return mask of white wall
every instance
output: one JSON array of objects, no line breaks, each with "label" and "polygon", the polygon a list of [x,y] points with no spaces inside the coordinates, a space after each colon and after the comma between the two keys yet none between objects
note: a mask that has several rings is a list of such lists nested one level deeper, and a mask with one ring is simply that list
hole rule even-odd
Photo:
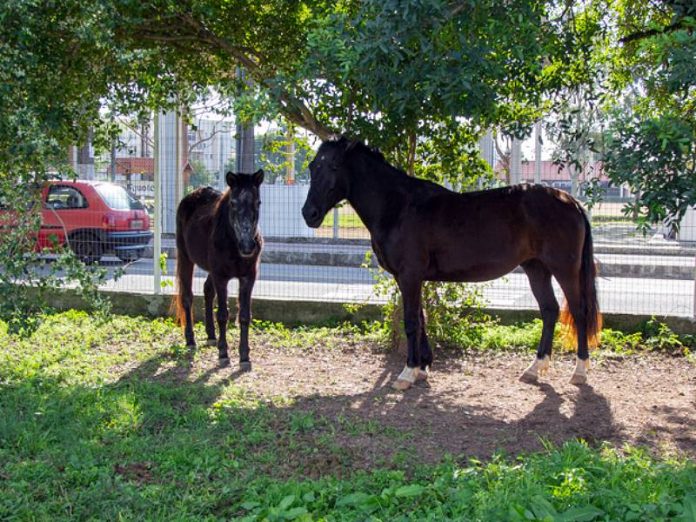
[{"label": "white wall", "polygon": [[309,185],[270,185],[262,184],[261,189],[261,199],[260,226],[262,234],[267,237],[314,237],[315,230],[307,227],[301,214],[301,210],[309,190]]}]

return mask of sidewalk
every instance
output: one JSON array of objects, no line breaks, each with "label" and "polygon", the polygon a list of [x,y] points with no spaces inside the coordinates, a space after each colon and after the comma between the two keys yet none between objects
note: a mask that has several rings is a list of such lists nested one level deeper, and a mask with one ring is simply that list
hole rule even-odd
[{"label": "sidewalk", "polygon": [[[669,243],[640,246],[598,242],[595,246],[595,257],[598,262],[599,275],[603,277],[619,277],[694,280],[696,273],[696,248],[681,246],[675,243]],[[269,264],[312,265],[343,267],[358,267],[365,262],[365,253],[372,250],[368,240],[354,240],[337,242],[326,240],[283,240],[266,238],[261,262]],[[176,258],[176,246],[173,238],[162,238],[162,251],[171,259]],[[152,247],[145,252],[145,257],[152,257]],[[376,267],[376,261],[373,256],[372,263]]]}]

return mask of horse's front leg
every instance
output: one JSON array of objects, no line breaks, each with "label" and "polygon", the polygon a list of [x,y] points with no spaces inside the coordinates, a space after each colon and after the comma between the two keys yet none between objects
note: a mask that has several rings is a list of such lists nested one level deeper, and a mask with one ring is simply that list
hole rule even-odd
[{"label": "horse's front leg", "polygon": [[212,276],[209,274],[206,279],[204,285],[205,315],[205,324],[207,336],[207,346],[214,346],[217,344],[215,331],[213,310],[215,295],[215,289]]},{"label": "horse's front leg", "polygon": [[249,350],[248,335],[251,318],[251,296],[255,280],[255,275],[239,277],[239,293],[238,297],[239,305],[239,315],[240,337],[239,345],[240,371],[251,371],[251,363],[249,357]]},{"label": "horse's front leg", "polygon": [[214,278],[214,284],[217,297],[217,302],[218,306],[217,313],[217,318],[219,334],[217,345],[219,362],[220,366],[229,366],[228,346],[226,337],[226,333],[229,316],[228,305],[228,292],[227,290],[228,280],[223,278]]},{"label": "horse's front leg", "polygon": [[408,351],[407,362],[406,366],[393,384],[393,388],[400,390],[405,390],[412,386],[421,374],[421,335],[422,331],[421,316],[421,279],[413,277],[399,277],[398,282],[402,296],[404,308],[404,327],[407,339]]}]

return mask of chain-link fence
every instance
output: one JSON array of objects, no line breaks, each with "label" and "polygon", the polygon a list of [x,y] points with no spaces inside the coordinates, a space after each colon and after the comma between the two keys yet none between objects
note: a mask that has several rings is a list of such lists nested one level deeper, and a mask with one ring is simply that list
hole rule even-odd
[{"label": "chain-link fence", "polygon": [[[170,293],[174,291],[175,213],[178,201],[198,185],[207,184],[224,191],[224,170],[234,163],[234,152],[227,127],[224,142],[197,137],[206,146],[207,156],[197,162],[183,161],[177,134],[162,137],[151,158],[112,158],[116,163],[94,171],[89,182],[54,182],[45,193],[46,206],[42,236],[64,235],[79,255],[87,261],[99,261],[111,274],[105,288],[138,293]],[[371,251],[369,234],[348,203],[330,212],[320,228],[312,229],[305,225],[300,211],[309,189],[306,172],[290,184],[282,176],[262,185],[260,227],[265,238],[260,274],[254,290],[254,297],[363,303],[382,301],[374,291],[378,268],[365,254]],[[623,213],[628,191],[611,187],[603,202],[590,210],[599,276],[598,282],[600,303],[603,312],[691,317],[696,315],[695,302],[696,213],[688,212],[678,232],[664,227],[645,234],[637,231],[630,217]],[[517,270],[502,278],[483,285],[483,295],[490,308],[533,309],[537,306],[524,273]],[[194,278],[194,292],[202,295],[205,273],[197,269]],[[237,282],[230,282],[230,295],[236,295]],[[563,297],[556,284],[557,297]]]},{"label": "chain-link fence", "polygon": [[[303,222],[300,211],[308,189],[307,185],[265,185],[261,192],[262,206],[260,224],[265,240],[260,275],[253,294],[259,297],[306,300],[358,302],[379,302],[381,298],[372,291],[378,273],[373,261],[364,255],[371,250],[368,233],[349,204],[331,211],[320,228],[311,230]],[[134,187],[137,183],[117,181],[113,186],[109,182],[71,183],[54,183],[47,192],[46,237],[61,227],[77,254],[90,263],[97,260],[112,274],[106,288],[143,293],[172,292],[173,288],[174,262],[176,251],[173,230],[156,230],[154,220],[157,213],[154,201],[146,197],[129,196],[121,187]],[[691,213],[686,218],[677,237],[670,237],[672,231],[664,230],[642,235],[622,212],[623,203],[611,202],[596,206],[591,213],[596,254],[600,277],[598,283],[601,306],[605,312],[683,316],[694,316],[694,259],[696,248],[693,242],[683,239],[696,231]],[[483,285],[486,301],[493,308],[537,308],[524,273],[516,271],[500,279]],[[205,274],[197,269],[194,282],[194,292],[201,293]],[[174,208],[160,208],[159,216],[174,212]],[[236,293],[236,284],[233,280],[229,292]]]}]

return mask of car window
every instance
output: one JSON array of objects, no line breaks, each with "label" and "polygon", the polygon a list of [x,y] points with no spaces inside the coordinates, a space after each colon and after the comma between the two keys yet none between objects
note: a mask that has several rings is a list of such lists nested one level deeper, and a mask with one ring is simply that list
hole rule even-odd
[{"label": "car window", "polygon": [[59,185],[52,185],[49,189],[46,201],[47,206],[56,210],[69,209],[80,209],[88,207],[87,199],[84,196],[79,190],[71,186]]},{"label": "car window", "polygon": [[95,186],[97,191],[107,205],[114,210],[139,210],[144,208],[142,204],[131,194],[127,190],[120,186],[108,183],[103,183]]}]

